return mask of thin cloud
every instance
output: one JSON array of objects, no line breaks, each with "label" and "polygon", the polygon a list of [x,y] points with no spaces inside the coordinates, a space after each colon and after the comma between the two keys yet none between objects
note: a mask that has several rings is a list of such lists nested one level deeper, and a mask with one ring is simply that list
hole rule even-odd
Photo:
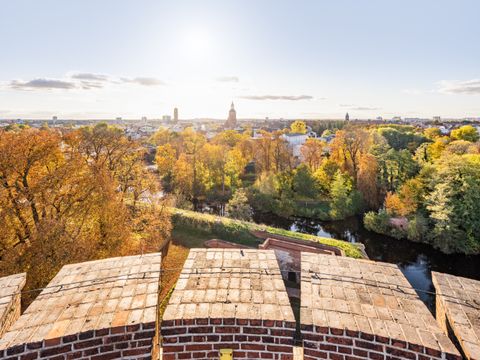
[{"label": "thin cloud", "polygon": [[442,93],[451,94],[461,94],[476,95],[480,94],[480,79],[471,79],[473,80],[459,81],[450,81],[444,80],[439,82],[440,87],[438,91]]},{"label": "thin cloud", "polygon": [[13,89],[20,90],[27,90],[44,89],[49,90],[56,89],[60,89],[67,90],[76,88],[78,86],[74,82],[62,80],[54,79],[47,79],[40,78],[27,81],[14,80],[10,82],[9,87]]},{"label": "thin cloud", "polygon": [[130,84],[134,84],[144,86],[152,86],[165,85],[165,82],[159,79],[152,77],[136,77],[132,78],[122,77],[116,77],[103,74],[91,73],[86,72],[78,73],[67,73],[64,78],[58,79],[36,78],[28,81],[20,80],[14,80],[7,82],[5,86],[11,89],[18,90],[52,90],[56,89],[63,90],[71,90],[73,89],[88,90],[100,89],[111,85]]},{"label": "thin cloud", "polygon": [[109,80],[109,76],[103,74],[89,73],[75,73],[70,76],[73,79],[88,81],[97,81],[102,82],[107,81]]},{"label": "thin cloud", "polygon": [[239,82],[239,78],[235,76],[225,76],[221,77],[218,77],[217,76],[216,81],[221,82]]},{"label": "thin cloud", "polygon": [[128,83],[132,83],[144,86],[153,86],[166,85],[164,84],[166,83],[159,79],[152,77],[138,77],[134,78],[121,78],[122,81]]},{"label": "thin cloud", "polygon": [[292,96],[290,95],[248,95],[244,96],[240,96],[240,98],[250,100],[257,100],[261,101],[272,100],[283,100],[294,101],[305,100],[309,100],[313,99],[313,96],[307,95]]}]

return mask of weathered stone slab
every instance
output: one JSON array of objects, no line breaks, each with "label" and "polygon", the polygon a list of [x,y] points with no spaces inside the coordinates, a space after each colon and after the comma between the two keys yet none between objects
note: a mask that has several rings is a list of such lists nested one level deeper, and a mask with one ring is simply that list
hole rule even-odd
[{"label": "weathered stone slab", "polygon": [[53,355],[88,358],[92,355],[105,353],[106,358],[122,358],[137,354],[145,356],[152,354],[157,316],[158,290],[160,274],[161,253],[138,256],[119,257],[64,266],[54,278],[0,340],[0,358],[8,355],[9,359],[32,358],[49,358]]},{"label": "weathered stone slab", "polygon": [[348,354],[353,354],[364,358],[385,359],[392,357],[405,358],[461,358],[453,344],[436,323],[432,315],[396,265],[366,260],[307,253],[302,253],[301,313],[300,319],[306,344],[304,348],[306,359],[315,359],[325,357],[334,358]]},{"label": "weathered stone slab", "polygon": [[437,320],[446,333],[449,325],[450,326],[456,339],[460,345],[465,356],[469,359],[480,359],[480,281],[436,272],[432,272],[432,279],[437,293],[436,298],[436,306]]},{"label": "weathered stone slab", "polygon": [[24,286],[26,281],[26,276],[25,272],[20,274],[17,274],[0,278],[0,337],[5,333],[12,324],[12,323],[16,321],[20,315],[21,307],[21,295],[20,293]]}]

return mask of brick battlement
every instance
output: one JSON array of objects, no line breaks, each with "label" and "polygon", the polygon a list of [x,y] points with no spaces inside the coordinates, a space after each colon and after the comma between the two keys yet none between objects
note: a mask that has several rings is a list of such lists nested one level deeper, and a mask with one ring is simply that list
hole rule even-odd
[{"label": "brick battlement", "polygon": [[156,322],[93,330],[65,336],[36,342],[17,345],[4,350],[0,350],[0,358],[7,358],[11,360],[38,359],[83,359],[100,360],[126,358],[137,359],[151,359],[153,347],[152,339],[155,337],[155,330]]},{"label": "brick battlement", "polygon": [[[343,329],[323,327],[309,325],[311,326],[302,326],[302,333],[304,340],[304,360],[325,359],[342,360],[371,359],[375,360],[406,359],[419,360],[438,359],[459,360],[463,358],[458,354],[452,353],[445,353],[437,347],[433,348],[393,338]],[[440,345],[447,349],[452,346],[448,341]]]},{"label": "brick battlement", "polygon": [[125,358],[138,359],[149,359],[157,355],[158,293],[161,253],[138,256],[120,257],[64,266],[50,283],[0,340],[0,358],[7,358],[12,360],[45,359],[74,359],[78,358],[95,360]]},{"label": "brick battlement", "polygon": [[295,330],[295,322],[291,322],[268,320],[238,319],[206,319],[162,321],[163,353],[163,360],[206,358],[218,358],[220,349],[226,348],[233,349],[234,358],[280,359],[287,360],[292,359]]},{"label": "brick battlement", "polygon": [[204,359],[218,359],[220,348],[234,349],[234,358],[281,359],[286,360],[292,358],[296,323],[274,252],[270,250],[238,249],[192,249],[164,314],[161,329],[164,360],[199,358]]},{"label": "brick battlement", "polygon": [[400,359],[424,360],[431,359],[461,359],[459,352],[438,325],[432,315],[396,265],[371,261],[315,254],[302,253],[301,311],[300,318],[304,343],[304,359],[309,360],[327,358],[335,360],[351,360],[364,358],[377,360]]}]

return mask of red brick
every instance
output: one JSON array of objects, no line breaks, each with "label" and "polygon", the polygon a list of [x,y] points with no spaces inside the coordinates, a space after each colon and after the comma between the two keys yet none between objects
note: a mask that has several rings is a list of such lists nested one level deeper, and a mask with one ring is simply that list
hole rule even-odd
[{"label": "red brick", "polygon": [[351,354],[352,352],[352,348],[348,347],[337,346],[339,347],[337,347],[337,351],[338,353],[347,354]]},{"label": "red brick", "polygon": [[242,350],[252,350],[265,351],[265,345],[258,344],[254,344],[242,343],[240,346]]},{"label": "red brick", "polygon": [[337,335],[342,335],[344,334],[344,330],[343,329],[331,328],[330,331],[332,334]]},{"label": "red brick", "polygon": [[278,352],[284,352],[288,353],[293,351],[292,347],[287,346],[271,345],[267,345],[267,351]]},{"label": "red brick", "polygon": [[356,340],[355,341],[355,346],[376,351],[383,352],[383,346],[364,341]]},{"label": "red brick", "polygon": [[121,358],[121,352],[113,352],[111,353],[107,353],[94,356],[91,357],[91,360],[105,360],[116,359]]},{"label": "red brick", "polygon": [[440,359],[441,355],[441,352],[437,350],[426,347],[428,348],[425,349],[427,354],[432,356],[439,357]]},{"label": "red brick", "polygon": [[340,337],[333,337],[327,336],[326,339],[327,342],[336,344],[347,345],[353,345],[353,343],[352,339]]},{"label": "red brick", "polygon": [[223,320],[223,324],[226,325],[235,325],[235,319],[233,318],[224,318]]},{"label": "red brick", "polygon": [[40,354],[41,357],[49,357],[53,355],[56,355],[64,353],[71,351],[71,345],[69,344],[70,345],[65,345],[53,348],[48,348],[41,351]]},{"label": "red brick", "polygon": [[170,353],[183,352],[184,348],[184,346],[182,345],[164,345],[162,349],[164,353]]},{"label": "red brick", "polygon": [[203,326],[201,327],[192,327],[188,328],[188,332],[191,333],[212,333],[213,331],[213,327],[211,326]]},{"label": "red brick", "polygon": [[186,344],[185,347],[185,351],[197,351],[208,350],[212,350],[212,345],[210,344]]},{"label": "red brick", "polygon": [[240,327],[228,326],[216,326],[215,329],[215,333],[239,333],[240,331]]},{"label": "red brick", "polygon": [[389,347],[387,347],[386,350],[387,354],[400,357],[404,359],[416,359],[416,355],[414,353],[406,351],[401,349]]},{"label": "red brick", "polygon": [[[24,354],[20,356],[20,360],[30,360],[37,359],[38,355],[38,353],[36,352],[29,352],[31,353]],[[81,352],[80,355],[81,357]]]}]

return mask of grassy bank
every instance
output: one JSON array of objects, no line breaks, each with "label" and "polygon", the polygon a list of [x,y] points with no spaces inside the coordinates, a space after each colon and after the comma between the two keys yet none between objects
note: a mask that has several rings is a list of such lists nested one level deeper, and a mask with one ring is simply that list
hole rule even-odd
[{"label": "grassy bank", "polygon": [[185,210],[173,209],[172,214],[173,232],[172,234],[174,241],[188,247],[203,247],[203,241],[213,238],[217,238],[257,248],[260,240],[250,233],[251,231],[258,230],[267,231],[271,233],[299,239],[313,241],[337,247],[343,250],[346,256],[357,258],[363,258],[362,253],[360,249],[353,244],[343,241],[294,232],[269,226],[212,215]]}]

